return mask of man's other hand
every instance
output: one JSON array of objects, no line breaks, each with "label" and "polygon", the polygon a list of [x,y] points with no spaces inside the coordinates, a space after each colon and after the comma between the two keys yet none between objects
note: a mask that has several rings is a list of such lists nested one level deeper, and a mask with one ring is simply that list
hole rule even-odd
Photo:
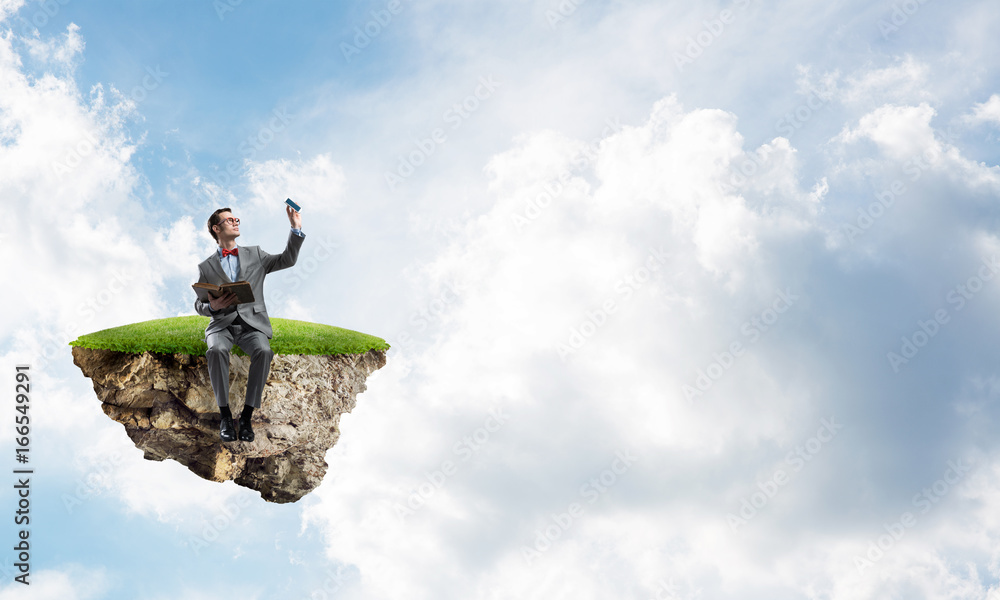
[{"label": "man's other hand", "polygon": [[290,207],[291,206],[285,205],[286,213],[289,219],[292,228],[301,229],[301,217],[299,212]]},{"label": "man's other hand", "polygon": [[220,296],[211,298],[210,305],[213,310],[219,310],[228,307],[236,302],[238,298],[236,294],[232,292],[228,292]]}]

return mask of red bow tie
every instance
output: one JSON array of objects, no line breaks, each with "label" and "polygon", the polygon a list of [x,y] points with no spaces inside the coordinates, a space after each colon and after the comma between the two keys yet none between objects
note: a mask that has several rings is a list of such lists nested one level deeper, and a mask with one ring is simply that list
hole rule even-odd
[{"label": "red bow tie", "polygon": [[234,255],[238,256],[238,248],[231,249],[233,250],[222,249],[222,256],[223,258],[231,254]]}]

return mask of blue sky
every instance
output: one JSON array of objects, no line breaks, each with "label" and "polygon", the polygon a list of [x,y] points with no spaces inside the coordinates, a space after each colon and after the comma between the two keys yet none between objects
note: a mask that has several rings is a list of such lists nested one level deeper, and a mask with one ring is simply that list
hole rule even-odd
[{"label": "blue sky", "polygon": [[[13,390],[14,364],[31,363],[35,372],[32,586],[26,591],[4,570],[0,599],[195,598],[548,598],[722,599],[999,598],[1000,399],[997,302],[1000,97],[1000,17],[986,1],[764,2],[459,1],[319,3],[0,1],[0,238],[12,288],[0,340],[2,385]],[[220,205],[241,216],[242,241],[277,253],[286,236],[283,198],[300,202],[306,239],[296,267],[268,277],[269,314],[336,325],[384,337],[394,347],[342,425],[323,485],[294,505],[269,505],[244,487],[203,481],[176,463],[144,461],[118,424],[108,420],[65,345],[83,333],[143,320],[194,313],[190,284],[213,245],[204,221]],[[3,427],[0,446],[13,454],[13,428]],[[16,502],[10,482],[0,493],[7,508]]]}]

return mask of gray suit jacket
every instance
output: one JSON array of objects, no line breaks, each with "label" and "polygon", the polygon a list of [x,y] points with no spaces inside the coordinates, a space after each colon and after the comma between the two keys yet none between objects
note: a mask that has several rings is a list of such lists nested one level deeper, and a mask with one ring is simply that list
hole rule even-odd
[{"label": "gray suit jacket", "polygon": [[[210,334],[228,327],[239,314],[246,323],[265,334],[268,339],[272,338],[272,329],[264,301],[263,284],[265,275],[270,272],[287,268],[295,264],[304,237],[290,231],[285,250],[280,255],[273,255],[261,250],[259,246],[243,246],[237,245],[239,261],[239,279],[249,282],[253,291],[255,302],[235,305],[213,312],[208,303],[196,298],[194,306],[197,313],[212,318],[205,332],[206,338]],[[199,282],[219,284],[232,282],[222,266],[218,250],[199,265]]]}]

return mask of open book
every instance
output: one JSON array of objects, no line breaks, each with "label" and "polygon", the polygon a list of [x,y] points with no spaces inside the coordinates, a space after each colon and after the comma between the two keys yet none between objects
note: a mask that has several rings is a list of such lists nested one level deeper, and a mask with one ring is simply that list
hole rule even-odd
[{"label": "open book", "polygon": [[192,285],[199,299],[205,302],[210,302],[211,298],[216,298],[221,296],[230,291],[236,294],[237,298],[236,304],[251,303],[255,301],[251,286],[247,281],[238,281],[231,283],[227,283],[220,285],[200,282]]}]

